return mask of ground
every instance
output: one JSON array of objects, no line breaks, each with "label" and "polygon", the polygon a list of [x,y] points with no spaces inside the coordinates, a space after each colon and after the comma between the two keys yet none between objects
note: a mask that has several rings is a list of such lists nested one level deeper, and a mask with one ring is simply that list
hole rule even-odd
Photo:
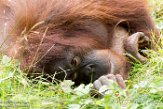
[{"label": "ground", "polygon": [[[50,83],[45,81],[41,76],[31,80],[28,79],[22,72],[19,67],[19,63],[17,60],[13,60],[6,56],[2,54],[0,60],[0,108],[5,109],[64,109],[123,109],[163,109],[163,50],[162,46],[155,44],[158,50],[155,51],[151,50],[146,51],[149,58],[146,64],[142,64],[138,62],[133,64],[132,70],[131,70],[129,78],[126,82],[127,86],[127,96],[126,92],[117,87],[116,83],[112,85],[106,95],[102,98],[95,98],[92,96],[90,96],[90,91],[92,84],[86,85],[86,86],[82,84],[74,89],[72,86],[74,82],[66,80],[58,84]],[[151,15],[155,20],[157,26],[161,31],[163,33],[163,0],[150,0],[151,7],[150,8],[152,11]],[[161,41],[163,45],[162,37]],[[105,89],[104,87],[101,91]]]}]

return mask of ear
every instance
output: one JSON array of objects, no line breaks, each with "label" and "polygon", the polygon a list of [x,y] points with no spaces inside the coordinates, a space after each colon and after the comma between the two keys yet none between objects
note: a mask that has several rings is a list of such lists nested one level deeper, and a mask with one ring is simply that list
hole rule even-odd
[{"label": "ear", "polygon": [[125,20],[121,20],[118,22],[117,23],[114,27],[114,31],[119,27],[121,27],[127,31],[129,34],[130,32],[130,26],[128,21]]},{"label": "ear", "polygon": [[111,40],[112,41],[112,45],[111,49],[117,53],[123,55],[124,51],[125,52],[123,47],[124,43],[124,41],[128,36],[129,38],[129,27],[128,23],[124,21],[121,21],[117,23],[113,29],[113,36]]}]

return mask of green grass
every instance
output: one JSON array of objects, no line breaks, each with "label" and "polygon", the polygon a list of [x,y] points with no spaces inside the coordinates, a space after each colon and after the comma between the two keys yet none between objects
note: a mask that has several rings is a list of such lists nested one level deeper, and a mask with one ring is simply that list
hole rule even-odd
[{"label": "green grass", "polygon": [[[108,91],[106,95],[101,99],[90,96],[90,91],[92,84],[86,86],[82,84],[76,88],[72,88],[73,82],[71,81],[64,81],[59,84],[50,83],[45,81],[41,76],[31,80],[28,79],[25,74],[23,74],[19,67],[19,63],[17,60],[13,60],[8,57],[4,55],[0,55],[0,108],[5,109],[64,109],[163,109],[163,49],[160,45],[157,51],[149,50],[147,54],[149,58],[146,64],[134,63],[134,64],[130,73],[129,79],[126,81],[127,85],[127,90],[128,94],[126,97],[126,93],[113,84],[110,91]],[[156,22],[158,28],[162,29],[163,33],[163,0],[151,0],[152,8],[153,11],[152,14]]]}]

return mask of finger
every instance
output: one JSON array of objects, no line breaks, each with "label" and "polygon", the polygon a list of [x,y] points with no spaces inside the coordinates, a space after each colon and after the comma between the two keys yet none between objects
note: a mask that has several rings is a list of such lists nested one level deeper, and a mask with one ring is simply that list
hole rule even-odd
[{"label": "finger", "polygon": [[144,37],[146,35],[142,32],[139,32],[135,33],[135,34],[141,37]]},{"label": "finger", "polygon": [[116,75],[116,80],[118,84],[122,89],[126,89],[126,85],[121,75],[119,74]]},{"label": "finger", "polygon": [[109,74],[108,73],[107,78],[114,81],[115,82],[116,82],[116,78],[114,74]]},{"label": "finger", "polygon": [[102,76],[99,78],[99,82],[100,80],[103,86],[104,85],[109,86],[110,84],[109,80],[106,76]]},{"label": "finger", "polygon": [[99,90],[102,86],[101,82],[98,80],[97,80],[93,83],[94,89]]}]

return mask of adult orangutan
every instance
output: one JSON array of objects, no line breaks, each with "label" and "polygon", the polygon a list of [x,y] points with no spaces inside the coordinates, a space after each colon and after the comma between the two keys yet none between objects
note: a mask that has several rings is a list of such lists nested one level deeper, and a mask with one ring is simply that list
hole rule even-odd
[{"label": "adult orangutan", "polygon": [[15,0],[5,1],[1,0],[0,7],[0,13],[1,17],[0,24],[6,24],[3,26],[1,25],[2,30],[5,30],[6,35],[1,38],[2,43],[2,39],[6,39],[2,48],[3,51],[10,56],[19,59],[21,62],[21,68],[26,71],[28,75],[41,74],[54,76],[57,80],[69,79],[74,80],[76,84],[93,82],[96,89],[98,89],[102,86],[108,84],[107,80],[111,79],[115,81],[123,88],[125,87],[123,80],[127,78],[129,68],[129,64],[125,55],[126,51],[142,62],[146,60],[139,52],[138,50],[144,48],[150,48],[149,41],[151,32],[158,33],[154,26],[153,22],[149,15],[146,0]]}]

